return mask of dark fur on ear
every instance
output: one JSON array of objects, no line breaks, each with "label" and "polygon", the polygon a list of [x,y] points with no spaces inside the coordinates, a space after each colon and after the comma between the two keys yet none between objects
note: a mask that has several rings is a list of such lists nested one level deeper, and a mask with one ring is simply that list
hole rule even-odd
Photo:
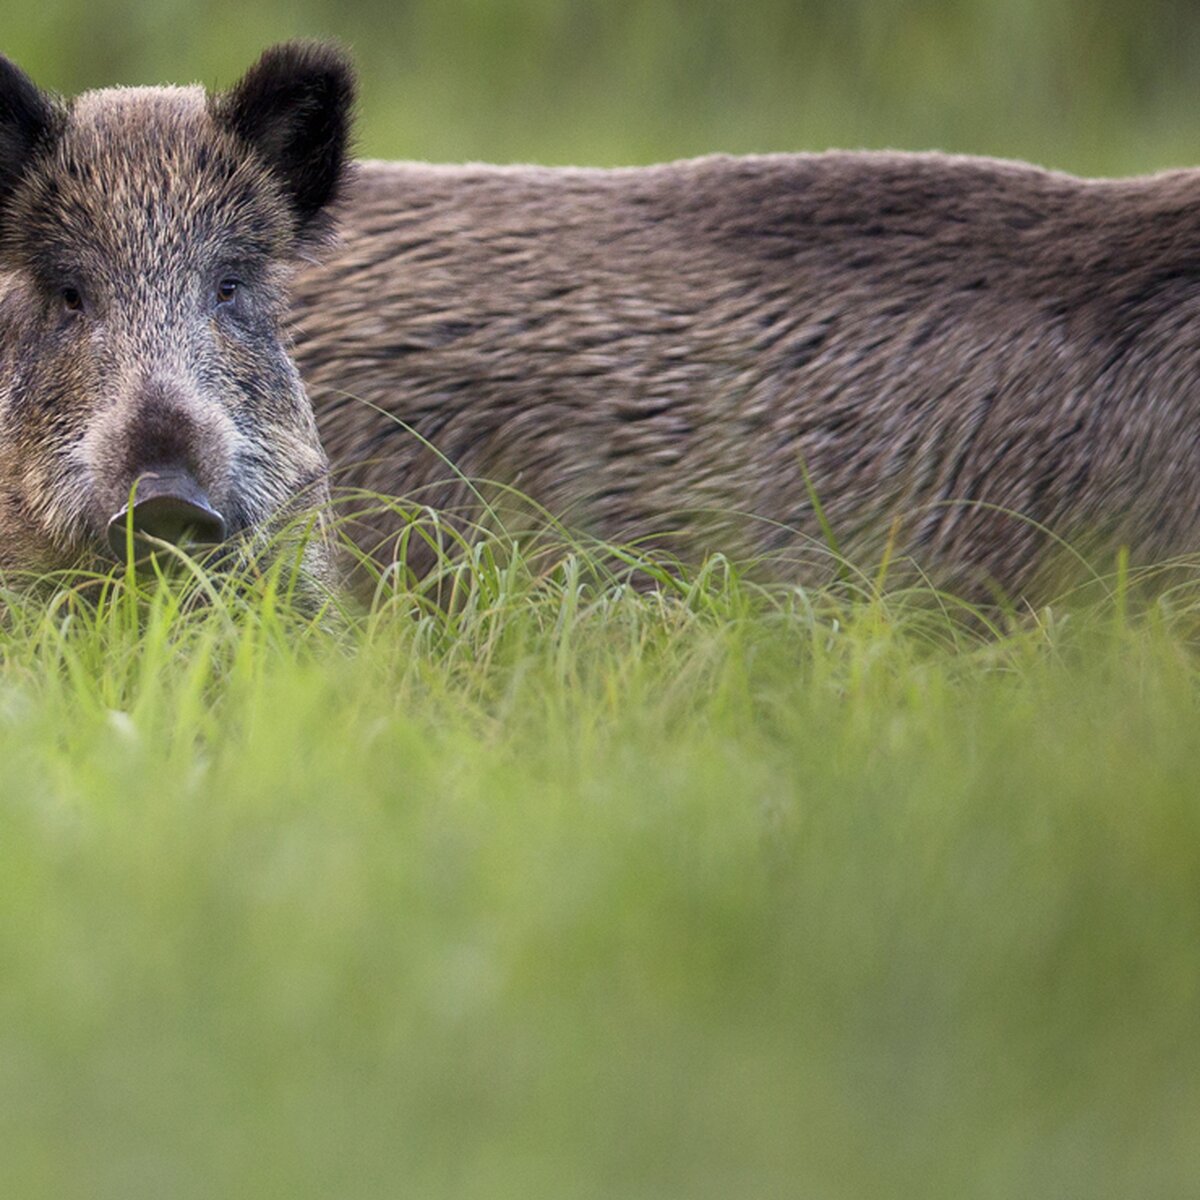
[{"label": "dark fur on ear", "polygon": [[12,194],[33,161],[54,143],[62,129],[65,118],[65,109],[57,99],[41,91],[27,75],[6,58],[0,55],[0,227],[3,223],[4,213]]},{"label": "dark fur on ear", "polygon": [[231,90],[213,99],[214,118],[255,148],[280,181],[293,209],[301,239],[318,242],[326,236],[331,223],[325,208],[338,198],[348,174],[349,139],[355,91],[354,73],[346,54],[335,45],[313,42],[292,42],[271,47]]}]

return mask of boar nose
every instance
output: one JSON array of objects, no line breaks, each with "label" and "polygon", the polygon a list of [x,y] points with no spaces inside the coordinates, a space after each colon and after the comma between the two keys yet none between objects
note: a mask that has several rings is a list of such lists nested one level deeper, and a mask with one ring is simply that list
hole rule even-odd
[{"label": "boar nose", "polygon": [[[212,505],[205,492],[187,471],[179,468],[165,468],[143,472],[136,481],[132,517],[134,531],[183,547],[219,543],[225,539],[227,530],[226,520]],[[123,560],[126,554],[129,508],[127,504],[110,519],[108,526],[108,542],[115,556]]]}]

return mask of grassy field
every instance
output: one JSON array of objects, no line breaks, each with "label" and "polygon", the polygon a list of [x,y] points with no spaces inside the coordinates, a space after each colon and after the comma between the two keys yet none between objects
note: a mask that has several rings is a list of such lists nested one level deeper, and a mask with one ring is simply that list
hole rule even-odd
[{"label": "grassy field", "polygon": [[[296,613],[278,578],[251,579],[195,603],[196,583],[63,580],[0,600],[0,1200],[1191,1200],[1200,1183],[1200,560],[1164,591],[1124,577],[1041,610],[981,616],[929,592],[855,587],[761,590],[721,562],[633,591],[594,549],[524,556],[491,542],[445,573],[440,588],[384,594],[374,609]],[[1087,173],[1131,173],[1197,161],[1198,9],[1182,0],[804,0],[298,0],[68,1],[20,7],[10,0],[2,51],[64,93],[115,82],[232,82],[271,41],[333,34],[352,49],[361,77],[360,151],[388,157],[626,163],[704,153],[879,146],[1013,155]]]},{"label": "grassy field", "polygon": [[392,1197],[514,1199],[1187,1197],[1200,1177],[1200,720],[1200,598],[1182,586],[1146,602],[1120,579],[1098,603],[1011,614],[995,629],[930,593],[754,588],[721,562],[650,592],[630,590],[587,553],[500,557],[489,544],[443,579],[444,608],[405,590],[364,611],[295,614],[270,576],[193,603],[195,585],[76,582],[36,601],[14,594],[0,640],[0,1195],[27,1198]]}]

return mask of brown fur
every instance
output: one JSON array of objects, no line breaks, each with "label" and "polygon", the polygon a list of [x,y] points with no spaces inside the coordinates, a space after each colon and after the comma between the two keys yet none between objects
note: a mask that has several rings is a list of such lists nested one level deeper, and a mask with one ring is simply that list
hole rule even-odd
[{"label": "brown fur", "polygon": [[[1142,562],[1200,549],[1200,480],[1196,456],[1200,378],[1200,172],[1088,182],[1014,163],[936,155],[834,154],[705,160],[618,171],[365,163],[346,211],[342,247],[327,263],[304,271],[296,290],[295,350],[338,481],[478,517],[479,501],[440,456],[469,478],[513,484],[569,524],[615,540],[652,535],[693,561],[712,551],[771,559],[771,573],[808,580],[829,574],[805,472],[847,557],[870,568],[889,536],[942,584],[1031,593],[1056,545],[1016,512],[1101,557],[1125,543]],[[385,555],[396,524],[380,518],[358,532],[363,543]]]},{"label": "brown fur", "polygon": [[[1036,594],[1056,548],[1040,525],[1102,557],[1125,543],[1142,562],[1200,549],[1194,398],[1200,391],[1200,173],[1092,183],[1016,164],[930,155],[854,154],[704,160],[611,172],[366,163],[348,193],[345,149],[353,80],[336,50],[304,45],[271,49],[232,91],[213,97],[198,89],[111,89],[61,103],[0,58],[0,569],[44,569],[90,561],[141,471],[191,475],[238,535],[253,539],[326,494],[321,437],[342,485],[407,496],[472,522],[484,511],[474,480],[495,500],[511,484],[565,523],[615,541],[650,538],[693,561],[720,550],[786,579],[820,579],[830,572],[813,495],[848,558],[872,568],[890,539],[942,584]],[[335,203],[344,196],[345,236],[336,254],[298,276],[294,304],[295,353],[315,405],[316,423],[280,337],[289,273],[327,238]],[[400,524],[384,516],[357,525],[362,545],[386,559]],[[216,302],[229,273],[239,280],[234,300]],[[331,565],[318,546],[309,565],[320,576]]]}]

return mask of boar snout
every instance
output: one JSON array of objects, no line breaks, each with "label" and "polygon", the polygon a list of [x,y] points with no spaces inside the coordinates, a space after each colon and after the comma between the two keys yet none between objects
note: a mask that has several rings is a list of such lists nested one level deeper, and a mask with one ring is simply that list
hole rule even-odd
[{"label": "boar snout", "polygon": [[134,533],[186,548],[223,542],[229,531],[229,464],[235,435],[219,405],[206,404],[199,393],[175,383],[150,378],[134,390],[130,399],[99,419],[94,439],[93,476],[107,482],[97,489],[100,525],[109,548],[119,562],[127,559],[128,527],[132,521]]},{"label": "boar snout", "polygon": [[[143,472],[134,485],[132,505],[132,523],[135,534],[143,534],[184,548],[218,543],[226,539],[227,521],[213,506],[205,492],[188,472],[180,468],[164,468]],[[124,560],[127,552],[130,509],[127,503],[109,520],[107,533],[109,546],[118,560]]]}]

